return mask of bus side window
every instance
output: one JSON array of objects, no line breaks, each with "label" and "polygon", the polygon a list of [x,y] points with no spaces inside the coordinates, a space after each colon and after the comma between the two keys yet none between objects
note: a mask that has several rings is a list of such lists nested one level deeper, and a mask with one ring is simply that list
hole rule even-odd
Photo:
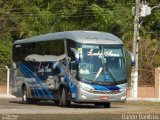
[{"label": "bus side window", "polygon": [[17,62],[19,61],[23,61],[25,57],[26,53],[25,46],[20,44],[18,48],[17,46],[19,45],[15,45],[13,49],[14,49],[13,56],[13,60]]},{"label": "bus side window", "polygon": [[56,47],[57,52],[57,56],[63,55],[65,52],[64,46],[65,48],[64,44],[64,40],[58,40],[55,47]]},{"label": "bus side window", "polygon": [[[45,55],[54,55],[59,56],[65,53],[64,46],[64,40],[54,40],[52,41],[42,42],[38,42],[36,46],[34,51],[37,52],[34,54]],[[48,47],[43,47],[46,46]]]}]

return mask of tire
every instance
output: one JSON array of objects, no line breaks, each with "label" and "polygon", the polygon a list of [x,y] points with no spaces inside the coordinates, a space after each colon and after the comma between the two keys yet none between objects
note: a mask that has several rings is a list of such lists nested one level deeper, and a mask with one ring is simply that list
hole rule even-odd
[{"label": "tire", "polygon": [[54,100],[55,105],[57,106],[61,103],[60,102],[59,100]]},{"label": "tire", "polygon": [[22,102],[23,104],[27,104],[28,102],[27,94],[27,90],[25,86],[22,88]]},{"label": "tire", "polygon": [[22,90],[22,102],[23,104],[34,103],[38,101],[34,99],[32,99],[27,97],[27,89],[25,85]]},{"label": "tire", "polygon": [[28,103],[35,104],[39,101],[37,99],[29,98],[28,99]]},{"label": "tire", "polygon": [[95,103],[95,107],[99,107],[103,105],[102,103]]},{"label": "tire", "polygon": [[106,103],[95,103],[95,107],[98,107],[103,106],[105,108],[110,108],[111,104],[112,103],[108,102]]},{"label": "tire", "polygon": [[111,103],[109,102],[103,104],[104,106],[104,108],[110,108],[111,107]]},{"label": "tire", "polygon": [[69,107],[71,102],[67,100],[67,97],[68,93],[66,89],[67,88],[63,88],[61,94],[60,102],[60,106],[65,107]]}]

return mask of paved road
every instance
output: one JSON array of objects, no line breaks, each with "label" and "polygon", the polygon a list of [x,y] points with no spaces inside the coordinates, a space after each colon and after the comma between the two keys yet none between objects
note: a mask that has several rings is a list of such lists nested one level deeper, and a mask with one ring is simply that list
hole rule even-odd
[{"label": "paved road", "polygon": [[100,106],[96,107],[94,105],[86,104],[72,104],[70,108],[65,108],[57,106],[55,106],[54,102],[39,102],[36,104],[23,104],[22,105],[20,97],[19,99],[15,98],[17,99],[0,99],[0,113],[9,113],[28,114],[96,114],[111,114],[109,113],[116,114],[121,114],[126,113],[130,114],[137,113],[155,113],[160,114],[160,103],[152,102],[143,102],[145,101],[135,102],[117,103],[115,103],[111,104],[111,108],[104,108]]},{"label": "paved road", "polygon": [[160,120],[160,103],[156,102],[143,102],[145,101],[133,102],[119,103],[115,103],[111,104],[111,108],[104,108],[100,106],[98,107],[93,106],[95,105],[82,104],[84,105],[78,104],[72,104],[70,108],[65,108],[57,106],[55,106],[54,102],[45,102],[43,101],[36,104],[22,104],[20,99],[14,98],[16,99],[0,99],[0,111],[1,115],[10,114],[20,115],[20,116],[23,117],[25,116],[21,116],[22,115],[29,115],[27,116],[33,119],[35,119],[31,116],[36,114],[41,118],[45,117],[37,114],[47,114],[47,116],[50,115],[58,115],[59,117],[63,117],[64,120],[67,120],[65,116],[66,115],[72,115],[69,117],[76,115],[77,115],[82,118],[86,115],[88,115],[92,118],[97,119],[96,115],[97,116],[102,116],[106,117],[106,115],[112,116],[114,117],[116,116],[112,114],[117,114],[121,115],[119,116],[121,119],[122,114],[158,114]]}]

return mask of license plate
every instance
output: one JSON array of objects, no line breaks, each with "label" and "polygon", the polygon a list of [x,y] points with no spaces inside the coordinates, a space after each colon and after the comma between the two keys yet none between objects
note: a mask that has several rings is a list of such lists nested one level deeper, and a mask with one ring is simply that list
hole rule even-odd
[{"label": "license plate", "polygon": [[100,100],[108,100],[110,98],[107,96],[102,96],[101,95]]}]

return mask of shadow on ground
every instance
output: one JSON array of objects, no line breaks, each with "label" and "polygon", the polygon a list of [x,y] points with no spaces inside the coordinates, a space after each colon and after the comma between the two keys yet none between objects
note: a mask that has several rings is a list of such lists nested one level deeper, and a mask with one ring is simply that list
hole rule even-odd
[{"label": "shadow on ground", "polygon": [[[85,108],[90,109],[107,109],[105,108],[101,105],[87,104],[73,103],[71,103],[70,107],[66,107],[69,108],[78,108],[76,109],[82,108],[87,109]],[[55,101],[38,101],[38,102],[30,104],[26,104],[28,105],[43,106],[52,106],[64,108],[65,107],[58,106],[53,102]],[[23,102],[19,100],[19,101],[14,100],[16,101],[11,100],[13,101],[8,101],[11,103],[25,105],[25,104],[21,103]],[[114,106],[113,107],[111,103],[111,108],[122,108],[120,107]]]}]

